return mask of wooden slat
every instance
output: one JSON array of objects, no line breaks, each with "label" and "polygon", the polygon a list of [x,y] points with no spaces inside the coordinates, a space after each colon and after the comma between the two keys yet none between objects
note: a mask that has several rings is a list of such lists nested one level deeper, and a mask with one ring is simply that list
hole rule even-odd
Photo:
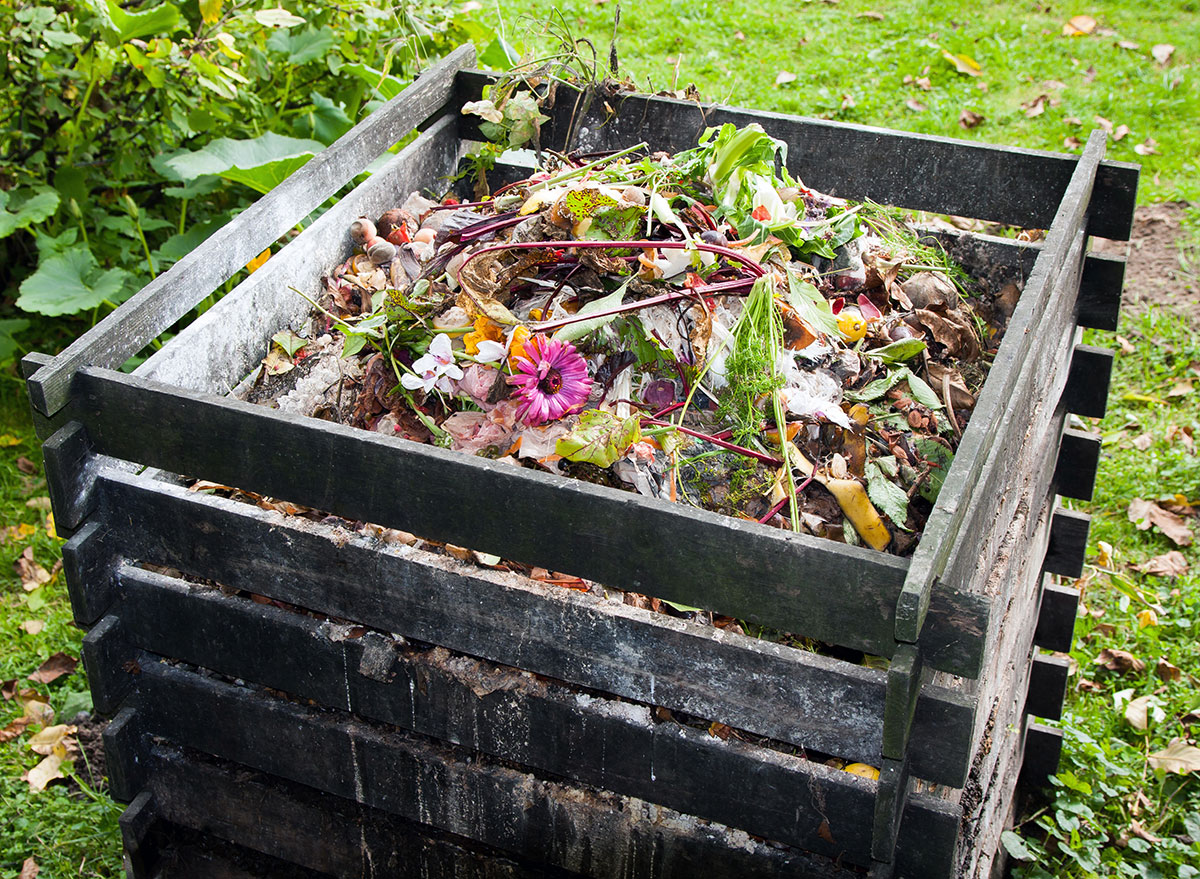
[{"label": "wooden slat", "polygon": [[316,875],[345,877],[369,875],[431,879],[567,879],[576,874],[516,860],[500,852],[360,804],[279,779],[162,742],[150,748],[149,790],[153,792],[161,817],[172,824],[155,828],[163,854],[169,858],[192,841],[178,829],[186,828],[205,837],[238,843],[237,860],[244,862],[248,850],[277,859],[270,872],[254,874],[276,877],[282,869],[308,868]]},{"label": "wooden slat", "polygon": [[1065,509],[1057,509],[1053,515],[1049,544],[1042,569],[1048,573],[1070,578],[1078,578],[1082,576],[1091,517],[1087,514]]},{"label": "wooden slat", "polygon": [[1049,583],[1043,590],[1041,604],[1034,637],[1034,643],[1041,648],[1062,652],[1068,652],[1073,648],[1074,632],[1079,600],[1079,590],[1073,587]]},{"label": "wooden slat", "polygon": [[117,713],[134,686],[135,668],[125,666],[132,658],[133,650],[125,628],[117,616],[108,614],[84,638],[81,649],[81,658],[88,673],[89,684],[95,711],[105,717]]},{"label": "wooden slat", "polygon": [[[233,485],[358,520],[371,521],[682,603],[879,655],[892,654],[895,603],[907,562],[890,556],[590,484],[235,401],[181,391],[110,371],[86,368],[78,375],[78,416],[99,452]],[[976,664],[986,622],[982,599],[942,589],[931,617],[926,656],[929,665],[958,673]]]},{"label": "wooden slat", "polygon": [[153,841],[147,839],[152,826],[158,821],[158,814],[150,791],[141,791],[120,815],[119,822],[123,845],[123,858],[127,879],[143,879],[150,876],[156,857]]},{"label": "wooden slat", "polygon": [[1063,430],[1054,480],[1057,492],[1064,497],[1087,501],[1092,499],[1100,455],[1101,443],[1098,435],[1068,428]]},{"label": "wooden slat", "polygon": [[90,466],[95,463],[95,456],[83,425],[77,422],[70,422],[43,442],[43,455],[48,491],[58,534],[69,538],[95,507],[91,491],[95,473]]},{"label": "wooden slat", "polygon": [[[114,510],[103,536],[134,557],[336,617],[637,701],[664,706],[780,740],[874,764],[880,754],[885,674],[808,652],[691,623],[510,574],[477,569],[441,557],[313,525],[307,521],[141,479],[125,478],[101,482],[105,508]],[[947,784],[962,783],[970,750],[971,704],[940,688],[928,686],[918,704],[914,761],[916,775]]]},{"label": "wooden slat", "polygon": [[[1069,377],[1063,393],[1062,402],[1067,411],[1084,417],[1103,418],[1106,411],[1108,393],[1114,357],[1112,350],[1093,346],[1078,344],[1072,353]],[[1087,268],[1085,263],[1084,274],[1086,278]]]},{"label": "wooden slat", "polygon": [[[165,664],[145,662],[138,677],[135,701],[147,730],[155,736],[454,833],[535,861],[597,877],[650,876],[776,876],[789,867],[788,848],[774,849],[720,825],[697,822],[675,812],[637,800],[540,779],[461,751],[347,717],[268,697],[250,689],[224,684]],[[939,799],[927,796],[914,799],[914,827],[924,838],[954,831],[956,819]],[[903,866],[916,876],[948,876],[930,845],[905,848]],[[837,814],[829,813],[830,831],[837,838]]]},{"label": "wooden slat", "polygon": [[1063,736],[1061,730],[1030,722],[1027,728],[1024,747],[1024,759],[1021,771],[1020,783],[1025,788],[1036,789],[1049,785],[1049,777],[1057,772],[1062,750]]},{"label": "wooden slat", "polygon": [[1026,712],[1037,717],[1053,720],[1061,720],[1069,673],[1069,659],[1065,656],[1057,656],[1038,654],[1033,657],[1026,703]]},{"label": "wooden slat", "polygon": [[[1084,239],[1082,231],[1092,197],[1096,172],[1104,152],[1104,134],[1096,131],[1089,140],[1034,269],[992,365],[991,371],[924,531],[923,539],[913,556],[897,612],[896,638],[914,643],[921,634],[936,581],[941,576],[956,551],[962,552],[958,542],[972,499],[981,498],[980,487],[990,481],[984,467],[993,446],[1013,437],[1019,426],[1021,410],[1012,404],[1023,377],[1026,388],[1039,379],[1031,370],[1030,351],[1044,350],[1054,343],[1044,332],[1046,314],[1062,275],[1079,272]],[[1058,323],[1070,319],[1061,306],[1049,312]],[[1055,359],[1034,356],[1040,367],[1055,364]],[[1074,301],[1076,288],[1070,284],[1070,302]],[[990,519],[986,534],[994,530]],[[990,457],[1000,465],[1004,458]],[[1067,294],[1059,289],[1059,300]]]},{"label": "wooden slat", "polygon": [[468,45],[457,49],[429,68],[419,79],[214,234],[62,352],[28,381],[32,404],[44,414],[51,415],[67,404],[75,372],[83,365],[118,367],[187,313],[193,307],[306,216],[407,133],[441,110],[454,91],[456,71],[475,62],[474,48]]},{"label": "wooden slat", "polygon": [[184,388],[221,394],[229,392],[268,352],[271,336],[287,325],[297,329],[306,323],[312,306],[294,290],[299,289],[312,299],[320,299],[321,279],[351,254],[348,226],[358,216],[376,217],[389,208],[398,206],[411,192],[436,185],[455,171],[464,147],[457,134],[457,120],[449,115],[434,124],[380,170],[324,214],[226,296],[165,345],[135,371],[136,375]]},{"label": "wooden slat", "polygon": [[64,571],[75,622],[85,628],[91,626],[106,613],[112,599],[112,584],[117,561],[110,531],[98,521],[91,521],[78,530],[62,547]]},{"label": "wooden slat", "polygon": [[[958,139],[875,128],[757,110],[743,110],[660,97],[620,94],[597,97],[576,146],[588,150],[616,149],[645,141],[657,150],[677,151],[694,147],[704,128],[729,122],[741,127],[754,122],[788,144],[788,168],[807,184],[829,194],[928,211],[968,216],[1022,227],[1044,229],[1050,226],[1077,163],[1074,156],[972,143]],[[1129,237],[1136,197],[1137,165],[1106,160],[1098,171],[1095,205],[1087,228],[1090,235],[1123,240]],[[560,87],[551,121],[543,126],[542,144],[560,148],[570,122],[574,102],[569,90]],[[456,103],[477,99],[492,76],[465,70],[460,73]],[[464,116],[463,135],[478,137],[475,122]],[[618,115],[609,119],[609,107]]]},{"label": "wooden slat", "polygon": [[[119,802],[130,803],[145,789],[148,741],[143,715],[131,705],[125,705],[105,728],[103,734],[106,773],[108,779],[110,796]],[[98,670],[100,674],[112,674],[115,670],[109,666],[103,666]]]},{"label": "wooden slat", "polygon": [[1078,318],[1080,326],[1101,330],[1116,331],[1118,322],[1126,262],[1124,257],[1110,254],[1094,253],[1089,255],[1080,292],[1078,306]]}]

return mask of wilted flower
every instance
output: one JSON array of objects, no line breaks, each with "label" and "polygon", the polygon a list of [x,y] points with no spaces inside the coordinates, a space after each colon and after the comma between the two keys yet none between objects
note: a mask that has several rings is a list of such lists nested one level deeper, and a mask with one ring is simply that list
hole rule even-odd
[{"label": "wilted flower", "polygon": [[587,373],[586,362],[571,343],[546,338],[542,335],[534,335],[524,342],[523,350],[512,365],[517,372],[507,380],[516,387],[521,401],[518,418],[532,426],[555,420],[582,407],[590,391],[592,383]]},{"label": "wilted flower", "polygon": [[450,340],[447,334],[441,333],[434,337],[426,354],[416,360],[412,366],[413,374],[406,374],[401,377],[401,384],[408,390],[422,390],[428,394],[435,386],[442,390],[450,390],[449,381],[461,379],[464,372],[455,364]]}]

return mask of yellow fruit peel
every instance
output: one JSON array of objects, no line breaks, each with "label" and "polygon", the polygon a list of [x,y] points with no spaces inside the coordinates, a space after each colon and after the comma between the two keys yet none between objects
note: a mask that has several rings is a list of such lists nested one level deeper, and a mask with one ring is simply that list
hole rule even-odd
[{"label": "yellow fruit peel", "polygon": [[821,473],[793,444],[789,443],[789,461],[804,473],[823,485],[834,497],[843,513],[866,545],[877,551],[883,550],[891,540],[891,534],[867,494],[865,487],[856,480],[830,478]]}]

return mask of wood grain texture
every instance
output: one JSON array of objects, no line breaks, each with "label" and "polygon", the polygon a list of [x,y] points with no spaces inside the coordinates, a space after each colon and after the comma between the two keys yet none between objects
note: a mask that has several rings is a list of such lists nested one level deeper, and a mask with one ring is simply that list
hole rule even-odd
[{"label": "wood grain texture", "polygon": [[322,278],[352,254],[348,226],[358,216],[378,217],[385,209],[398,206],[410,193],[434,185],[455,172],[464,147],[457,134],[457,120],[451,115],[439,120],[344,199],[330,209],[245,280],[143,363],[134,374],[179,387],[224,395],[240,382],[268,354],[271,336],[288,326],[297,330],[307,325],[312,305],[294,291],[298,289],[315,301],[322,296]]},{"label": "wood grain texture", "polygon": [[[888,657],[893,652],[895,603],[907,563],[891,556],[526,469],[208,395],[185,392],[111,371],[86,368],[80,374],[78,416],[99,452],[287,499],[346,517],[419,532],[425,536],[747,620],[773,628]],[[931,666],[958,672],[977,662],[987,617],[978,598],[942,589],[930,617],[927,660]],[[160,425],[153,435],[139,427],[144,424]]]},{"label": "wood grain texture", "polygon": [[[1046,229],[1051,225],[1056,207],[1063,198],[1078,160],[1073,156],[972,143],[955,139],[772,113],[640,95],[600,94],[590,115],[573,126],[578,135],[572,147],[591,151],[621,148],[645,141],[655,149],[674,151],[692,148],[707,126],[756,123],[788,145],[787,168],[808,185],[835,196],[971,217],[1030,228]],[[1137,165],[1106,160],[1099,169],[1095,202],[1088,224],[1089,234],[1121,240],[1129,239],[1137,186]],[[542,144],[562,149],[575,103],[569,91],[560,87],[550,122],[542,127]],[[492,77],[483,73],[462,71],[455,103],[478,99]],[[463,116],[463,136],[478,137],[476,123]]]},{"label": "wood grain texture", "polygon": [[[886,674],[815,654],[653,613],[593,595],[542,584],[517,575],[478,569],[446,558],[365,537],[137,477],[101,481],[108,524],[104,535],[140,559],[378,629],[645,703],[663,706],[780,740],[873,763],[880,753]],[[962,777],[970,750],[971,704],[941,688],[928,688],[919,700],[915,722],[919,741],[913,756],[917,775],[947,784]],[[513,620],[523,621],[513,637]]]},{"label": "wood grain texture", "polygon": [[1050,583],[1043,591],[1034,637],[1034,642],[1038,647],[1059,652],[1068,652],[1073,649],[1074,631],[1080,594],[1078,589],[1069,586]]},{"label": "wood grain texture", "polygon": [[[597,877],[650,876],[774,876],[789,864],[788,849],[774,849],[721,826],[699,821],[641,801],[539,778],[392,729],[290,703],[164,665],[145,662],[133,701],[154,735],[468,838],[531,860]],[[954,829],[954,815],[934,797],[921,800],[923,819],[911,822],[923,839],[934,831],[929,822]],[[903,850],[913,875],[945,875],[932,860],[930,847]],[[299,752],[310,756],[301,766],[294,757]]]},{"label": "wood grain texture", "polygon": [[1103,418],[1106,411],[1114,354],[1110,349],[1078,344],[1072,353],[1069,377],[1063,393],[1062,402],[1067,411],[1084,417]]},{"label": "wood grain texture", "polygon": [[1049,544],[1042,569],[1048,573],[1074,579],[1082,576],[1091,517],[1087,514],[1061,508],[1054,511],[1051,527]]},{"label": "wood grain texture", "polygon": [[316,208],[408,132],[442,110],[454,90],[456,71],[475,62],[473,46],[458,48],[426,70],[418,80],[354,128],[163,273],[70,346],[29,380],[30,401],[42,414],[51,415],[67,404],[75,372],[83,365],[119,367]]}]

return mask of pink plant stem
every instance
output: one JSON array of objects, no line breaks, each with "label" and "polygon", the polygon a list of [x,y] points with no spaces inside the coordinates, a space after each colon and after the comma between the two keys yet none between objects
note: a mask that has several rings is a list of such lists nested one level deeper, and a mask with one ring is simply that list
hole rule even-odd
[{"label": "pink plant stem", "polygon": [[685,405],[684,402],[680,401],[671,404],[655,413],[653,417],[657,419],[662,417],[681,408]]},{"label": "pink plant stem", "polygon": [[780,512],[785,505],[789,502],[790,498],[788,497],[784,497],[764,515],[764,516],[757,520],[761,524],[765,524],[776,514]]},{"label": "pink plant stem", "polygon": [[706,434],[654,418],[644,417],[643,421],[654,426],[671,427],[685,434],[711,443],[715,445],[773,466],[781,466],[784,461],[717,438],[711,435]]}]

